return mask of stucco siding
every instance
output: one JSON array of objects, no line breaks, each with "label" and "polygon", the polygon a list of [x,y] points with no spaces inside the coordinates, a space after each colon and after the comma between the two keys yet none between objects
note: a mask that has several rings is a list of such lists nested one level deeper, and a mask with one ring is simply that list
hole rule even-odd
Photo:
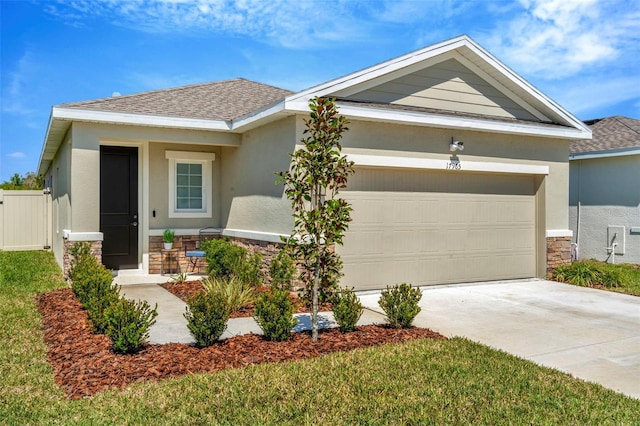
[{"label": "stucco siding", "polygon": [[70,184],[70,171],[71,139],[69,133],[61,145],[45,175],[45,185],[49,186],[51,191],[52,203],[52,250],[59,265],[63,265],[63,229],[70,229],[71,223]]},{"label": "stucco siding", "polygon": [[536,119],[534,116],[475,73],[454,59],[450,59],[443,62],[352,95],[347,98],[351,100],[377,102],[471,113],[500,117],[506,117],[524,119]]},{"label": "stucco siding", "polygon": [[242,135],[242,144],[237,148],[222,148],[222,224],[223,228],[284,234],[289,234],[293,224],[290,205],[284,194],[284,186],[274,184],[277,178],[275,172],[289,169],[290,159],[289,154],[294,150],[296,139],[296,123],[294,118],[287,118],[250,131]]},{"label": "stucco siding", "polygon": [[614,261],[640,264],[640,232],[631,233],[631,227],[640,227],[640,156],[640,155],[583,160],[575,160],[570,162],[570,226],[574,233],[574,242],[578,243],[579,259],[594,259],[611,261],[607,248],[609,244],[607,232],[609,226],[625,226],[624,245],[625,254],[619,254],[619,247]]},{"label": "stucco siding", "polygon": [[[569,141],[555,140],[522,136],[517,136],[468,131],[458,131],[412,126],[396,126],[389,124],[358,121],[353,120],[348,126],[350,130],[344,134],[343,149],[344,153],[409,157],[414,158],[450,159],[449,143],[453,137],[464,142],[464,151],[456,153],[461,162],[470,161],[549,166],[549,175],[545,177],[544,194],[545,222],[546,229],[568,229],[568,183],[569,175],[568,152]],[[304,127],[301,119],[298,128],[299,137]]]},{"label": "stucco siding", "polygon": [[[158,143],[149,143],[149,219],[149,229],[184,228],[195,229],[207,227],[220,227],[220,219],[221,193],[220,187],[221,177],[221,148],[213,146]],[[215,159],[212,163],[211,175],[211,182],[207,183],[211,186],[212,198],[212,212],[211,217],[203,218],[170,218],[168,213],[169,209],[169,161],[165,156],[165,151],[202,152],[215,154]]]}]

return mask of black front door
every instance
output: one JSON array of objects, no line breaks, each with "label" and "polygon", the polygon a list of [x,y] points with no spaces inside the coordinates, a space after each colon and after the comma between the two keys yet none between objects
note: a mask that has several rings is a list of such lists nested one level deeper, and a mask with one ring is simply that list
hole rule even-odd
[{"label": "black front door", "polygon": [[101,154],[100,169],[100,230],[103,234],[102,259],[104,265],[113,270],[138,268],[138,148],[103,146],[99,149]]}]

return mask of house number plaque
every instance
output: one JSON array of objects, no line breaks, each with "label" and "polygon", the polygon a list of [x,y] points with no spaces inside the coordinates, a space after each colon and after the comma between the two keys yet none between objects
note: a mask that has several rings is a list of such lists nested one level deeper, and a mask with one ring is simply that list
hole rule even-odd
[{"label": "house number plaque", "polygon": [[456,160],[452,159],[451,161],[446,163],[446,169],[449,170],[461,170],[461,164],[459,160]]}]

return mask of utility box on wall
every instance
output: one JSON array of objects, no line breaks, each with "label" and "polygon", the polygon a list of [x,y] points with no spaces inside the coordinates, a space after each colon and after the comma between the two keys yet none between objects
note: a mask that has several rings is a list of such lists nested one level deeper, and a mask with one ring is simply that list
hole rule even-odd
[{"label": "utility box on wall", "polygon": [[[615,226],[609,225],[607,228],[607,252],[609,253],[613,252],[617,255],[624,255],[625,251],[625,226]],[[615,243],[615,248],[613,249]]]}]

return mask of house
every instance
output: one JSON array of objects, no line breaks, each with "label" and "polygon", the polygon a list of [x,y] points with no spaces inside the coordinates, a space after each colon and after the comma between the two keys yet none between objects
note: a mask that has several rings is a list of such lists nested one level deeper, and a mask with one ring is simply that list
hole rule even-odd
[{"label": "house", "polygon": [[594,259],[611,262],[640,264],[640,120],[619,116],[585,121],[594,134],[592,139],[571,142],[570,167],[570,226],[574,235],[574,257],[581,259]]},{"label": "house", "polygon": [[148,273],[160,273],[162,230],[174,228],[179,242],[196,239],[200,228],[209,227],[258,250],[269,252],[293,227],[291,206],[281,186],[276,185],[274,172],[289,169],[290,153],[300,144],[310,97],[335,97],[341,113],[351,121],[343,140],[343,152],[356,163],[356,171],[343,195],[353,205],[352,222],[343,246],[338,248],[344,262],[343,285],[375,290],[401,281],[421,285],[496,280],[545,276],[548,268],[570,260],[571,232],[568,221],[569,144],[573,141],[591,138],[590,128],[520,77],[467,36],[460,36],[295,93],[255,82],[238,79],[53,106],[39,166],[54,196],[54,252],[59,263],[68,269],[68,249],[76,241],[90,241],[97,256],[110,268]]}]

